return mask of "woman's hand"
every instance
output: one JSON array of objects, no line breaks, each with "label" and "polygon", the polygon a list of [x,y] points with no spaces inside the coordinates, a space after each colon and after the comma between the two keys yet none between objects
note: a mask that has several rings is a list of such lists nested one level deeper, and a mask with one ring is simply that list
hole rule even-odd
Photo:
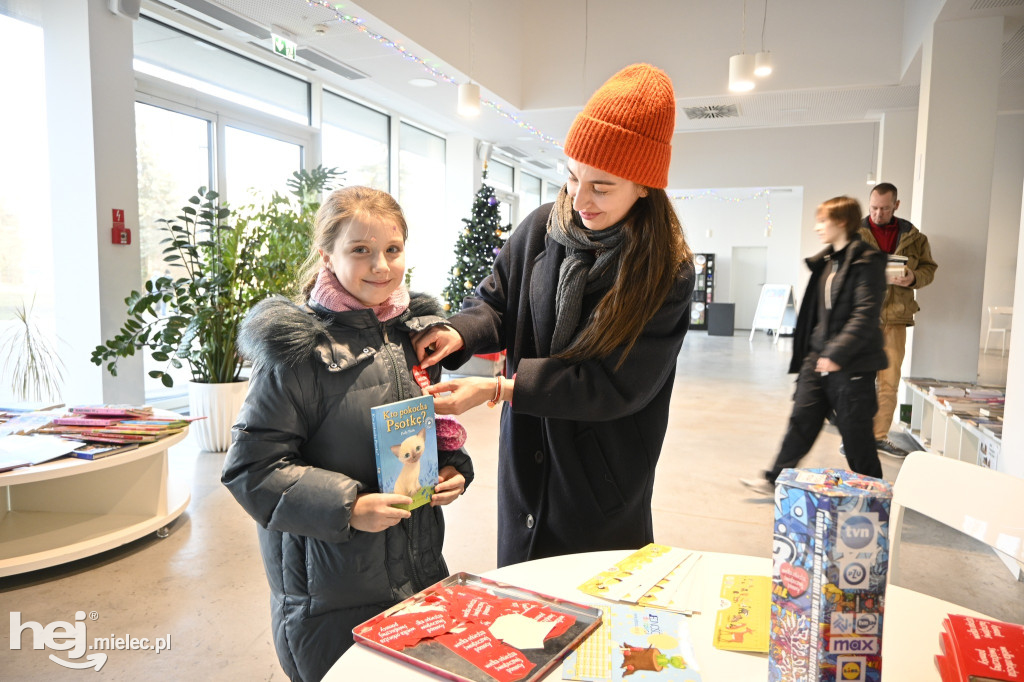
[{"label": "woman's hand", "polygon": [[819,357],[816,364],[816,372],[823,373],[836,372],[842,370],[839,365],[829,358],[823,357]]},{"label": "woman's hand", "polygon": [[[458,415],[493,398],[495,393],[495,379],[482,377],[465,377],[431,385],[425,391],[434,396],[434,406],[436,414],[451,414]],[[448,393],[448,395],[438,395],[442,393]]]},{"label": "woman's hand", "polygon": [[425,368],[435,365],[450,354],[463,348],[464,342],[461,336],[454,328],[444,325],[438,325],[413,335],[412,340],[420,365]]},{"label": "woman's hand", "polygon": [[431,506],[437,506],[448,505],[460,496],[465,491],[465,479],[463,475],[459,473],[455,467],[449,465],[442,468],[439,473],[439,482],[434,491],[431,501]]},{"label": "woman's hand", "polygon": [[379,532],[397,524],[402,520],[411,516],[411,512],[390,506],[396,504],[411,504],[412,499],[404,495],[385,493],[368,493],[358,495],[352,509],[349,525],[354,529],[367,532]]}]

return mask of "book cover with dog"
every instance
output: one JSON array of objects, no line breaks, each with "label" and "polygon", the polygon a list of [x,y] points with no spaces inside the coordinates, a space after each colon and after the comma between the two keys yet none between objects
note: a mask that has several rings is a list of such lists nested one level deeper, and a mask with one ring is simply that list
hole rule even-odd
[{"label": "book cover with dog", "polygon": [[411,504],[394,506],[411,510],[430,502],[438,477],[438,461],[435,417],[433,397],[426,395],[371,408],[374,442],[378,481],[381,493],[395,493],[409,496],[413,500]]}]

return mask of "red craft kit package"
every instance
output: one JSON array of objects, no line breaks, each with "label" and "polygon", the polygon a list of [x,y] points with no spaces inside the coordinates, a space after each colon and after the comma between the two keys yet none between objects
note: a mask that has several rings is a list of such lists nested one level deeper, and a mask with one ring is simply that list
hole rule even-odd
[{"label": "red craft kit package", "polygon": [[956,614],[950,614],[944,621],[945,630],[941,633],[940,642],[943,652],[935,661],[945,682],[1024,682],[1024,626],[1010,623]]},{"label": "red craft kit package", "polygon": [[354,641],[448,679],[464,682],[528,682],[540,679],[601,624],[601,609],[577,604],[468,574],[460,573],[447,578],[398,604],[353,629]]}]

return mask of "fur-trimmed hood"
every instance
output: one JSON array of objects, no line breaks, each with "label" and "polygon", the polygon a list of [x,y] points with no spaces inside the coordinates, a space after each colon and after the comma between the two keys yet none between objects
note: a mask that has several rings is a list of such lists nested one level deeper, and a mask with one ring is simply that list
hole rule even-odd
[{"label": "fur-trimmed hood", "polygon": [[[330,371],[339,371],[361,360],[352,350],[336,341],[329,330],[332,325],[359,327],[376,326],[380,324],[369,309],[336,313],[314,306],[299,306],[283,296],[274,296],[259,303],[250,310],[241,324],[237,344],[240,355],[254,364],[271,363],[293,367],[308,360],[311,355],[320,357]],[[414,333],[446,321],[443,309],[435,297],[421,293],[411,293],[408,310],[384,324],[398,327]],[[374,349],[362,349],[366,352],[375,353]]]}]

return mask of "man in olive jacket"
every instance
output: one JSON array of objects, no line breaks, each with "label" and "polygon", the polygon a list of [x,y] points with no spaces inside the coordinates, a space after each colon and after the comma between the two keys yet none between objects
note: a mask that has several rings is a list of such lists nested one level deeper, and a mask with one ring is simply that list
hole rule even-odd
[{"label": "man in olive jacket", "polygon": [[908,452],[890,442],[888,435],[897,403],[897,393],[906,346],[906,328],[914,324],[914,314],[919,310],[914,291],[931,283],[938,265],[931,256],[928,239],[911,223],[894,215],[900,204],[895,185],[881,182],[872,189],[869,199],[869,215],[864,218],[860,233],[861,239],[884,253],[907,257],[903,276],[887,278],[887,289],[882,307],[881,320],[885,352],[888,359],[888,367],[878,372],[876,383],[878,409],[874,421],[874,433],[878,452],[904,458]]}]

